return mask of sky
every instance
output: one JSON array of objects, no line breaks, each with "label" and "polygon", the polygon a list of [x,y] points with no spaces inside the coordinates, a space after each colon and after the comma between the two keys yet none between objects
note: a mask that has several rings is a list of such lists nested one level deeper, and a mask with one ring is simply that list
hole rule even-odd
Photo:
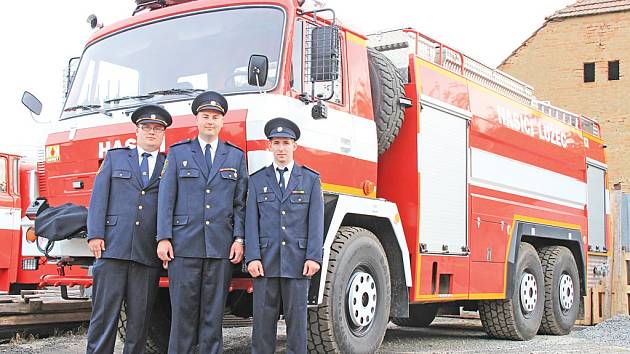
[{"label": "sky", "polygon": [[[6,123],[0,130],[0,151],[33,156],[38,148],[43,147],[47,132],[53,128],[62,108],[63,74],[69,58],[81,55],[85,42],[93,32],[86,20],[90,14],[94,14],[106,25],[129,17],[135,7],[135,0],[68,0],[58,1],[36,0],[9,1],[0,13],[0,46],[3,50],[0,56],[0,102],[2,109],[2,118]],[[337,17],[342,23],[361,33],[372,33],[380,30],[404,27],[411,27],[490,66],[496,66],[544,23],[545,17],[574,2],[574,0],[540,0],[524,1],[506,0],[454,1],[398,0],[378,1],[336,0],[319,0],[327,7],[335,9]],[[36,123],[21,102],[22,94],[26,90],[34,94],[43,102],[42,114],[36,119],[50,123]]]}]

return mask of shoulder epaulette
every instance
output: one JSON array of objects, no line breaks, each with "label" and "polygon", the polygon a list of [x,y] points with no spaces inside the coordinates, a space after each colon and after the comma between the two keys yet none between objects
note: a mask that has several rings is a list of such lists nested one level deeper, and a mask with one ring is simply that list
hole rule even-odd
[{"label": "shoulder epaulette", "polygon": [[251,175],[257,174],[258,173],[266,169],[269,166],[263,166],[263,167],[256,171],[250,174]]},{"label": "shoulder epaulette", "polygon": [[189,138],[184,140],[174,143],[168,147],[172,147],[186,143],[189,143],[193,140]]},{"label": "shoulder epaulette", "polygon": [[302,165],[302,167],[316,174],[316,175],[320,175],[321,174],[317,171],[305,165]]},{"label": "shoulder epaulette", "polygon": [[131,148],[127,146],[123,146],[125,147],[117,147],[111,148],[107,151],[125,150],[130,150]]},{"label": "shoulder epaulette", "polygon": [[225,144],[235,148],[241,151],[244,151],[238,146],[237,146],[229,141],[224,141]]}]

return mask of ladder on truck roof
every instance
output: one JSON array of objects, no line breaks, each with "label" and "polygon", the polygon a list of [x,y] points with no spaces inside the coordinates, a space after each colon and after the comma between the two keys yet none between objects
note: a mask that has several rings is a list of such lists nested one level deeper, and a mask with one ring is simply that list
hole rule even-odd
[{"label": "ladder on truck roof", "polygon": [[533,94],[533,87],[497,69],[488,66],[470,57],[410,28],[403,28],[379,32],[368,35],[368,44],[384,54],[393,62],[396,67],[405,71],[409,64],[409,55],[413,54],[421,58],[438,65],[450,71],[465,77],[516,101],[535,108],[543,113],[560,121],[599,137],[598,123],[593,119],[566,111],[552,105],[547,101],[538,101]]}]

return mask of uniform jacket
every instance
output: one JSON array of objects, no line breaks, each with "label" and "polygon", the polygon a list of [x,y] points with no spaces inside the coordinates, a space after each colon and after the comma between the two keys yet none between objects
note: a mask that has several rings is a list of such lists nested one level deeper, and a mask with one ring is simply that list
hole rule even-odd
[{"label": "uniform jacket", "polygon": [[175,257],[214,258],[228,259],[234,237],[244,237],[244,225],[245,203],[248,176],[243,151],[231,144],[219,141],[211,169],[207,170],[203,153],[198,140],[194,139],[176,143],[170,147],[162,175],[159,195],[158,228],[158,240],[171,239]]},{"label": "uniform jacket", "polygon": [[155,239],[156,233],[157,201],[158,197],[159,175],[165,160],[164,154],[159,153],[148,186],[144,189],[140,170],[138,152],[135,148],[120,148],[109,150],[95,178],[88,211],[88,240],[95,238],[105,238],[105,250],[102,254],[102,258],[109,258],[134,261],[147,265],[159,267],[161,263],[156,254],[157,243]]},{"label": "uniform jacket", "polygon": [[303,267],[306,260],[311,260],[321,263],[322,259],[323,233],[323,199],[319,174],[296,163],[292,169],[287,188],[283,195],[279,188],[274,169],[272,165],[258,171],[250,176],[246,217],[246,244],[245,258],[248,263],[253,260],[261,260],[266,277],[302,278]]}]

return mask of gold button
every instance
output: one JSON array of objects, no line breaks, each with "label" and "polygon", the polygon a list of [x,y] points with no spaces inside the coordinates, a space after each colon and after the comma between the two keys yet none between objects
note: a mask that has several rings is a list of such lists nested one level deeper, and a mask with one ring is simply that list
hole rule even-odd
[{"label": "gold button", "polygon": [[108,224],[111,222],[108,220],[105,222]]},{"label": "gold button", "polygon": [[264,200],[267,200],[269,198],[265,197],[264,196]]},{"label": "gold button", "polygon": [[210,189],[206,189],[206,193],[209,194],[210,193]]},{"label": "gold button", "polygon": [[190,175],[190,172],[187,172],[187,175]]},{"label": "gold button", "polygon": [[281,213],[282,215],[286,215],[286,211],[282,210]]},{"label": "gold button", "polygon": [[140,225],[140,223],[141,222],[137,221],[136,220],[135,225]]},{"label": "gold button", "polygon": [[178,220],[174,221],[177,223],[175,224],[179,224],[180,221]]},{"label": "gold button", "polygon": [[207,220],[205,221],[206,225],[209,225],[210,223],[211,222]]},{"label": "gold button", "polygon": [[283,246],[287,244],[285,243],[287,242],[283,241],[281,243]]},{"label": "gold button", "polygon": [[122,176],[124,174],[120,173],[119,176]]},{"label": "gold button", "polygon": [[142,192],[141,190],[141,194],[144,195],[147,193],[143,190]]},{"label": "gold button", "polygon": [[300,198],[298,198],[298,201],[302,201],[302,199]]},{"label": "gold button", "polygon": [[207,205],[205,206],[207,210],[208,209],[210,208],[210,205]]},{"label": "gold button", "polygon": [[142,210],[143,208],[142,204],[141,206],[140,204],[138,207],[139,210]]},{"label": "gold button", "polygon": [[287,228],[284,226],[281,227],[283,231],[284,230]]}]

